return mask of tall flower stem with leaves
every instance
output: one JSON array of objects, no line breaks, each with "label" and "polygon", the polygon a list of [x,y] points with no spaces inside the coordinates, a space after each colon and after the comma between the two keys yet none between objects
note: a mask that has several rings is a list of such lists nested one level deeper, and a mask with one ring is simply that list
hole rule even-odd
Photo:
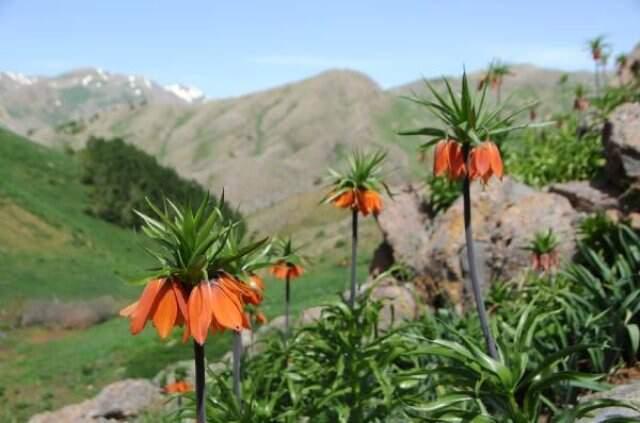
[{"label": "tall flower stem with leaves", "polygon": [[227,271],[228,265],[259,248],[264,241],[252,244],[235,253],[229,253],[226,247],[229,236],[238,223],[229,223],[222,213],[221,209],[210,204],[209,199],[205,199],[195,211],[190,206],[179,207],[167,200],[162,211],[152,204],[148,204],[155,214],[154,218],[138,213],[144,222],[143,232],[159,245],[158,251],[149,251],[161,265],[153,270],[151,275],[142,280],[147,283],[139,300],[122,310],[120,314],[130,319],[130,331],[134,336],[143,330],[147,321],[151,320],[161,338],[167,338],[175,326],[184,326],[183,339],[185,343],[191,336],[194,341],[194,359],[196,371],[196,422],[206,423],[205,402],[205,343],[209,332],[217,333],[226,330],[239,331],[249,326],[244,311],[245,304],[252,294],[252,289]]},{"label": "tall flower stem with leaves", "polygon": [[[601,81],[600,72],[600,66],[603,62],[603,56],[608,55],[605,51],[609,46],[609,44],[605,42],[606,38],[602,34],[588,41],[588,47],[594,62],[595,70],[594,76],[595,82],[595,86],[596,96],[599,96],[600,92]],[[604,78],[604,75],[601,76]]]},{"label": "tall flower stem with leaves", "polygon": [[349,170],[343,174],[329,168],[331,179],[331,191],[323,198],[323,203],[332,203],[337,207],[351,210],[352,216],[351,226],[352,240],[350,275],[350,287],[349,304],[352,309],[355,303],[357,288],[357,258],[358,236],[358,213],[366,217],[370,214],[376,216],[382,211],[382,200],[380,192],[384,189],[390,197],[391,193],[382,178],[382,166],[387,154],[381,150],[370,154],[355,152],[348,158]]},{"label": "tall flower stem with leaves", "polygon": [[288,336],[290,325],[290,310],[291,288],[291,281],[299,277],[303,274],[304,270],[302,266],[303,257],[297,253],[300,248],[294,248],[291,237],[285,240],[279,240],[274,243],[275,264],[271,268],[271,273],[278,279],[285,280],[285,332]]},{"label": "tall flower stem with leaves", "polygon": [[[271,244],[266,244],[265,248],[258,248],[267,242],[266,238],[256,243],[244,242],[243,234],[238,224],[230,233],[226,240],[225,255],[232,258],[225,263],[224,271],[249,288],[242,293],[242,299],[245,305],[244,318],[248,322],[246,326],[251,327],[248,310],[252,310],[261,315],[258,306],[263,302],[264,282],[255,272],[259,269],[270,265],[268,257],[271,249]],[[241,365],[243,352],[242,332],[237,330],[234,334],[232,353],[232,370],[233,392],[239,403],[242,407]]]},{"label": "tall flower stem with leaves", "polygon": [[488,352],[494,359],[498,356],[495,342],[490,329],[476,263],[472,227],[472,218],[471,183],[477,179],[485,185],[492,176],[502,179],[503,174],[503,166],[500,152],[495,142],[501,140],[510,131],[527,126],[526,124],[518,126],[513,125],[513,118],[531,107],[530,104],[510,113],[505,113],[505,105],[500,105],[492,109],[485,103],[487,88],[487,83],[483,86],[479,98],[472,97],[466,74],[462,78],[461,90],[459,94],[455,94],[448,80],[444,79],[446,92],[440,93],[426,82],[431,98],[408,97],[408,99],[427,108],[441,123],[441,127],[427,127],[401,132],[401,135],[427,135],[431,139],[420,148],[424,149],[435,145],[433,169],[435,176],[447,175],[450,180],[463,180],[463,208],[466,246],[471,284],[478,315]]}]

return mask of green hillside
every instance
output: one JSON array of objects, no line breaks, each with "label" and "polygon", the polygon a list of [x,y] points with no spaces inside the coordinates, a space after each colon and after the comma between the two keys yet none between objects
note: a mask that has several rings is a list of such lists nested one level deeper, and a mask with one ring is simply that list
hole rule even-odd
[{"label": "green hillside", "polygon": [[[86,188],[80,182],[80,166],[73,156],[37,145],[5,130],[0,130],[0,265],[3,273],[0,279],[0,366],[0,399],[8,405],[0,410],[0,421],[25,421],[28,416],[49,408],[54,408],[95,395],[101,386],[126,377],[152,377],[169,363],[191,357],[191,346],[182,346],[176,337],[165,344],[150,329],[135,338],[129,335],[126,320],[117,318],[85,330],[51,330],[40,328],[16,328],[15,324],[21,305],[29,299],[89,299],[108,294],[124,305],[133,299],[142,288],[127,285],[123,280],[152,264],[143,252],[144,238],[86,214]],[[299,280],[293,290],[293,312],[328,301],[344,288],[347,271],[345,266],[348,249],[344,242],[338,244],[340,223],[322,260],[316,261],[305,276]],[[267,292],[263,308],[269,319],[282,313],[282,285],[267,278]],[[364,275],[377,234],[370,223],[360,261],[360,273]],[[207,346],[209,358],[214,359],[228,350],[229,338],[225,336],[212,339]],[[257,215],[254,226],[262,223]]]}]

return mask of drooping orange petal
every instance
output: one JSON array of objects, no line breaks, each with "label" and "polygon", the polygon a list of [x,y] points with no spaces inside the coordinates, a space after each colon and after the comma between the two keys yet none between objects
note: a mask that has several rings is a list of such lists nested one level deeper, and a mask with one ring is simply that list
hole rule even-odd
[{"label": "drooping orange petal", "polygon": [[288,269],[286,265],[283,261],[279,261],[271,267],[270,271],[276,278],[280,279],[284,279],[286,278]]},{"label": "drooping orange petal", "polygon": [[135,311],[138,305],[138,301],[135,302],[120,310],[119,315],[123,317],[130,317]]},{"label": "drooping orange petal", "polygon": [[213,316],[217,324],[222,327],[237,331],[241,330],[243,323],[243,307],[239,297],[222,282],[218,281],[213,288],[212,301],[212,308]]},{"label": "drooping orange petal", "polygon": [[457,142],[451,142],[448,151],[448,156],[449,164],[448,175],[450,179],[454,180],[458,180],[466,174],[466,167],[464,161],[464,155],[462,150],[462,146]]},{"label": "drooping orange petal", "polygon": [[479,146],[474,148],[476,150],[475,159],[475,163],[478,176],[482,177],[489,171],[491,166],[489,153],[487,149],[487,145],[488,144],[484,143]]},{"label": "drooping orange petal", "polygon": [[179,315],[185,322],[188,318],[187,298],[188,297],[182,284],[176,281],[171,281],[171,287],[175,296],[177,303]]},{"label": "drooping orange petal", "polygon": [[170,283],[164,283],[158,295],[158,300],[152,312],[153,323],[160,337],[164,339],[170,334],[176,322],[178,314],[178,306],[176,297]]},{"label": "drooping orange petal", "polygon": [[193,288],[189,297],[188,304],[188,323],[191,335],[199,344],[203,345],[206,339],[209,325],[212,318],[211,305],[211,288],[208,281],[202,281]]},{"label": "drooping orange petal", "polygon": [[297,265],[293,264],[289,264],[288,269],[288,275],[290,279],[295,279],[301,276],[304,272],[303,268]]},{"label": "drooping orange petal", "polygon": [[193,390],[191,386],[188,382],[184,381],[178,381],[171,384],[166,385],[163,389],[164,392],[168,394],[180,393],[184,393],[189,392]]},{"label": "drooping orange petal", "polygon": [[344,192],[334,199],[334,205],[341,208],[349,208],[353,206],[354,202],[354,194],[353,190],[349,190]]},{"label": "drooping orange petal", "polygon": [[382,200],[380,194],[376,192],[371,190],[367,190],[364,194],[367,209],[371,213],[377,216],[382,209]]},{"label": "drooping orange petal", "polygon": [[249,280],[251,287],[259,291],[264,291],[265,287],[264,281],[260,276],[255,274],[251,274],[249,278],[251,280]]},{"label": "drooping orange petal", "polygon": [[367,216],[370,212],[367,206],[365,194],[366,190],[358,189],[356,193],[356,201],[358,209],[363,216]]},{"label": "drooping orange petal", "polygon": [[259,324],[263,325],[267,323],[267,319],[265,315],[260,311],[258,311],[256,315],[256,320]]},{"label": "drooping orange petal", "polygon": [[448,150],[450,146],[450,141],[446,140],[442,140],[437,143],[434,153],[433,172],[435,176],[441,176],[448,172],[449,165],[449,155]]},{"label": "drooping orange petal", "polygon": [[164,283],[164,279],[157,279],[149,282],[146,286],[139,300],[138,306],[131,316],[130,332],[135,335],[141,332],[150,316],[150,313],[156,300],[157,295]]},{"label": "drooping orange petal", "polygon": [[490,166],[493,174],[502,180],[503,174],[503,163],[501,157],[500,151],[494,143],[489,141],[488,144],[488,149],[490,153]]}]

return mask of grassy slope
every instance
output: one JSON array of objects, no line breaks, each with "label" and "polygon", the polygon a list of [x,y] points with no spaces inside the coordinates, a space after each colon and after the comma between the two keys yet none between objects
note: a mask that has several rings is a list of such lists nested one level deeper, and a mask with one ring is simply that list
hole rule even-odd
[{"label": "grassy slope", "polygon": [[[21,302],[34,298],[80,299],[109,294],[125,303],[137,294],[141,288],[127,285],[118,277],[130,275],[150,263],[140,248],[144,241],[134,234],[88,216],[84,213],[85,191],[79,181],[80,169],[72,157],[39,146],[0,129],[0,263],[3,273],[0,283],[0,331],[6,332],[6,338],[0,338],[0,400],[7,403],[0,415],[0,421],[9,420],[9,416],[21,421],[33,413],[83,399],[94,394],[102,385],[126,377],[150,377],[171,362],[191,357],[191,348],[178,343],[176,338],[163,344],[150,329],[135,338],[129,336],[125,320],[115,319],[84,331],[48,331],[40,328],[12,329],[15,313]],[[344,261],[348,248],[332,245],[331,251],[321,260],[317,260],[307,274],[294,284],[292,310],[297,313],[303,309],[333,299],[344,287],[347,272]],[[263,309],[269,317],[273,317],[282,313],[282,285],[267,278],[268,289]],[[208,344],[208,355],[214,359],[228,350],[228,337],[217,337]],[[359,261],[361,275],[366,275],[366,264],[374,242],[367,242]]]}]

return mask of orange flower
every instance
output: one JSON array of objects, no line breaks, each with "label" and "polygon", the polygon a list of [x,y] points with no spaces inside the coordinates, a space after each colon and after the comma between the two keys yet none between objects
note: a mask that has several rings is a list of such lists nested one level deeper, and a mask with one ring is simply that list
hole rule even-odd
[{"label": "orange flower", "polygon": [[333,200],[335,207],[357,209],[365,216],[371,214],[378,215],[382,209],[382,200],[380,194],[375,191],[366,189],[360,189],[356,188],[344,192]]},{"label": "orange flower", "polygon": [[288,277],[290,279],[294,279],[299,277],[303,274],[304,270],[302,267],[294,264],[283,261],[279,261],[271,267],[271,273],[278,279],[284,280]]},{"label": "orange flower", "polygon": [[344,192],[337,197],[333,200],[335,206],[341,208],[349,208],[353,206],[355,198],[353,190],[349,190]]},{"label": "orange flower", "polygon": [[164,386],[163,391],[168,394],[183,393],[189,392],[193,390],[192,386],[187,382],[185,381],[177,381],[175,382]]},{"label": "orange flower", "polygon": [[244,283],[239,281],[242,292],[242,297],[244,302],[255,305],[259,305],[263,300],[263,294],[265,285],[263,279],[259,276],[255,274],[251,274],[249,277],[249,283]]},{"label": "orange flower", "polygon": [[267,319],[264,314],[260,311],[259,310],[256,314],[256,320],[258,324],[263,325],[267,323]]},{"label": "orange flower", "polygon": [[452,180],[458,180],[466,174],[466,168],[461,144],[456,141],[447,139],[439,142],[436,146],[434,156],[434,166],[433,171],[435,176],[447,175]]},{"label": "orange flower", "polygon": [[537,254],[537,253],[532,254],[532,266],[533,270],[538,271],[548,271],[553,268],[558,266],[558,257],[556,252],[552,252],[548,253]]},{"label": "orange flower", "polygon": [[152,320],[155,327],[160,337],[165,338],[170,334],[174,326],[182,326],[187,320],[186,294],[180,283],[173,280],[169,281],[165,279],[157,279],[149,282],[146,286],[139,300],[120,311],[120,315],[130,318],[130,330],[133,335],[140,333],[144,328],[148,320]]},{"label": "orange flower", "polygon": [[496,145],[490,141],[486,141],[472,149],[468,159],[469,165],[469,176],[472,181],[480,177],[484,183],[487,183],[491,176],[495,176],[499,178],[503,178],[503,165],[500,153]]},{"label": "orange flower", "polygon": [[249,323],[244,313],[244,299],[250,289],[228,274],[224,273],[213,280],[200,282],[192,290],[188,302],[188,311],[189,317],[188,321],[189,333],[202,346],[206,340],[210,328],[214,333],[228,329],[239,331],[243,328],[249,328]]}]

